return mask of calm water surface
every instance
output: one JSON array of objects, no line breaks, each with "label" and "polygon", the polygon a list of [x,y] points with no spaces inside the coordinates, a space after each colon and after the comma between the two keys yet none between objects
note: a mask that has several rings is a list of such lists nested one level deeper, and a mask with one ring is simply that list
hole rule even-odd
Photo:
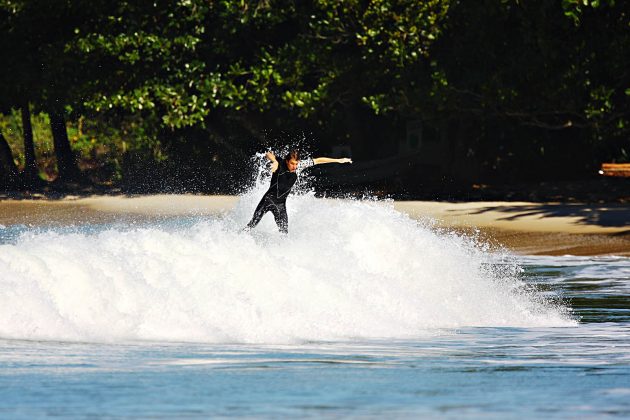
[{"label": "calm water surface", "polygon": [[536,328],[472,328],[432,331],[414,340],[362,340],[355,342],[312,342],[288,345],[198,344],[141,342],[106,344],[11,340],[0,340],[0,418],[68,417],[145,418],[266,417],[347,417],[393,417],[498,418],[630,417],[630,258],[521,257],[525,280],[543,293],[561,297],[581,321],[574,327]]}]

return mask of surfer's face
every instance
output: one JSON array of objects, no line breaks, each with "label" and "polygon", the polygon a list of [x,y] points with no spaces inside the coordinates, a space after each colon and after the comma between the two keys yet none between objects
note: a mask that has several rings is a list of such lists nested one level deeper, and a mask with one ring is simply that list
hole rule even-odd
[{"label": "surfer's face", "polygon": [[296,159],[292,159],[294,158],[286,160],[286,161],[288,169],[291,172],[295,172],[298,166],[299,161]]}]

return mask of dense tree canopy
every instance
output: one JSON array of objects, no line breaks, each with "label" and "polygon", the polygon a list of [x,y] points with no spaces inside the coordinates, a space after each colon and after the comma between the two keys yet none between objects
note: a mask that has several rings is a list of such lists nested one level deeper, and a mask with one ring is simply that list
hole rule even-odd
[{"label": "dense tree canopy", "polygon": [[419,119],[454,140],[450,144],[478,162],[480,178],[526,177],[536,172],[553,176],[563,156],[572,155],[576,173],[586,173],[600,160],[628,160],[630,128],[630,7],[627,2],[599,0],[528,1],[516,0],[442,0],[302,1],[280,0],[239,1],[178,0],[115,1],[95,0],[0,0],[0,112],[32,105],[35,110],[70,119],[83,116],[123,130],[135,127],[121,151],[160,144],[174,163],[178,154],[198,155],[201,161],[221,159],[221,154],[252,151],[273,130],[314,133],[316,147],[348,142],[358,158],[396,154],[397,138],[404,134],[406,122]]}]

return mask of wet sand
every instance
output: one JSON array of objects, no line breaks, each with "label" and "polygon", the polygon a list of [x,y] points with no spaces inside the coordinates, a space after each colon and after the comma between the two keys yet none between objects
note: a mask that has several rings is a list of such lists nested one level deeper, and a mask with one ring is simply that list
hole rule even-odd
[{"label": "wet sand", "polygon": [[[630,205],[618,204],[605,205],[515,202],[470,202],[462,203],[411,201],[394,202],[395,208],[419,220],[428,219],[440,227],[463,232],[473,232],[494,245],[507,247],[518,253],[533,255],[630,255]],[[59,200],[47,199],[25,200],[0,200],[0,225],[20,224],[37,226],[41,224],[64,225],[68,224],[156,219],[176,216],[195,215],[206,216],[219,214],[231,210],[236,202],[238,197],[228,196],[173,195],[121,196],[68,197]]]}]

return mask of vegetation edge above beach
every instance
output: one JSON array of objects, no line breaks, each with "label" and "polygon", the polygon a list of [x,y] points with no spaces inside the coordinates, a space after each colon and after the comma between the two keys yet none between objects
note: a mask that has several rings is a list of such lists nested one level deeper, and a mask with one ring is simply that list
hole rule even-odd
[{"label": "vegetation edge above beach", "polygon": [[[627,71],[630,66],[630,4],[618,1],[498,1],[466,2],[458,0],[357,2],[232,1],[212,2],[201,0],[143,2],[64,0],[0,0],[0,187],[5,191],[71,191],[119,189],[136,193],[167,192],[235,192],[249,183],[254,153],[297,145],[317,155],[350,152],[355,162],[385,162],[387,169],[365,169],[366,181],[357,178],[333,192],[448,200],[504,199],[606,201],[627,201],[627,186],[617,182],[607,194],[594,178],[602,162],[629,162],[630,86]],[[350,177],[323,173],[320,182],[334,185]],[[545,192],[548,185],[569,185],[570,192]]]}]

